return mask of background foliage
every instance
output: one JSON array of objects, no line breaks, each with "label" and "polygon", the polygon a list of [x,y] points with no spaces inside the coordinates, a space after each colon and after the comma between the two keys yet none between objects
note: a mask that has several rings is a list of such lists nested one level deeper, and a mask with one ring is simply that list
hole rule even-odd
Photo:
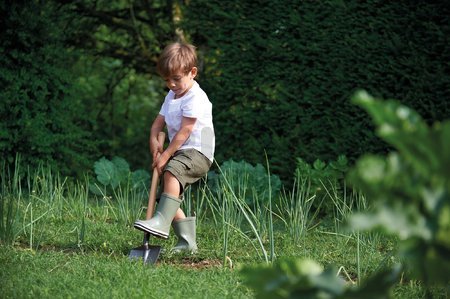
[{"label": "background foliage", "polygon": [[59,168],[66,173],[73,173],[90,165],[89,159],[93,151],[94,142],[90,134],[83,126],[90,121],[83,116],[86,109],[79,100],[76,87],[73,83],[74,79],[67,66],[77,59],[77,53],[66,50],[65,45],[70,29],[65,26],[71,13],[53,3],[41,5],[35,1],[25,3],[16,2],[0,4],[0,25],[3,29],[0,34],[1,43],[0,52],[0,154],[9,164],[13,164],[17,153],[21,154],[23,162],[32,168],[43,162]]},{"label": "background foliage", "polygon": [[75,1],[70,4],[65,4],[71,12],[80,17],[74,24],[76,28],[69,42],[70,46],[83,51],[83,55],[74,66],[73,71],[77,76],[81,91],[78,96],[89,108],[86,112],[92,124],[89,128],[99,141],[98,149],[101,155],[109,157],[118,156],[124,157],[135,168],[149,168],[150,160],[148,145],[149,128],[153,119],[159,111],[159,106],[162,102],[164,91],[162,81],[155,77],[155,65],[158,54],[166,43],[176,37],[173,10],[175,3],[171,1],[129,1],[125,0],[105,1],[88,1]]},{"label": "background foliage", "polygon": [[296,158],[301,157],[310,163],[318,158],[328,162],[343,153],[352,160],[365,152],[384,152],[387,146],[374,136],[370,120],[349,102],[349,96],[357,87],[364,87],[372,94],[386,98],[397,98],[420,113],[427,121],[444,119],[450,115],[450,107],[447,100],[450,96],[449,59],[449,8],[444,1],[423,2],[419,5],[411,1],[259,1],[257,5],[250,1],[200,1],[191,1],[185,10],[183,27],[205,55],[205,69],[201,82],[212,100],[215,108],[215,122],[218,135],[216,157],[220,160],[229,157],[246,160],[252,163],[261,162],[266,148],[273,170],[287,182],[292,174]]},{"label": "background foliage", "polygon": [[349,97],[356,88],[363,87],[375,96],[398,99],[421,114],[428,123],[450,117],[450,108],[447,100],[450,94],[449,8],[445,1],[429,1],[419,5],[412,1],[278,1],[169,1],[121,1],[44,1],[32,0],[1,3],[2,24],[1,62],[0,66],[1,102],[0,153],[11,162],[16,152],[20,152],[26,161],[36,165],[39,160],[52,161],[61,168],[76,173],[91,169],[92,162],[102,157],[120,156],[126,158],[132,168],[149,168],[148,131],[166,92],[155,71],[155,62],[163,46],[170,41],[184,37],[198,47],[201,71],[199,81],[213,102],[217,140],[217,159],[220,164],[230,159],[247,161],[253,165],[264,163],[266,149],[272,170],[286,184],[291,184],[298,157],[311,164],[317,159],[326,162],[335,160],[340,155],[346,155],[351,163],[364,152],[386,152],[388,147],[373,134],[373,127],[368,118],[349,102]]},{"label": "background foliage", "polygon": [[43,160],[61,169],[64,174],[79,174],[91,168],[93,161],[103,156],[112,157],[118,154],[125,157],[132,165],[147,168],[149,164],[148,145],[148,132],[152,118],[157,114],[163,95],[162,82],[153,79],[155,62],[161,47],[175,36],[172,11],[174,3],[170,1],[70,1],[6,1],[1,4],[2,37],[0,64],[1,102],[0,153],[12,164],[16,153],[21,153],[22,158],[33,168]]}]

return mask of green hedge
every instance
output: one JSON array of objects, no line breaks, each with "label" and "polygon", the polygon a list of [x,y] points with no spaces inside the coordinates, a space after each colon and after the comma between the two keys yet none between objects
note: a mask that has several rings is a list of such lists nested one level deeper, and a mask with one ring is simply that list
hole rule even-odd
[{"label": "green hedge", "polygon": [[418,2],[412,1],[245,1],[240,0],[222,1],[199,0],[189,2],[183,13],[183,29],[202,54],[204,65],[199,81],[214,104],[215,125],[217,137],[217,159],[223,161],[230,158],[247,160],[252,163],[263,162],[265,149],[270,159],[272,170],[287,181],[293,173],[297,156],[311,163],[316,159],[333,160],[341,153],[353,160],[365,152],[385,152],[388,146],[374,136],[370,120],[361,110],[350,103],[349,98],[355,89],[364,88],[373,95],[385,98],[396,98],[419,112],[429,122],[450,117],[449,95],[450,51],[449,8],[445,1]]},{"label": "green hedge", "polygon": [[67,21],[61,18],[62,10],[55,4],[43,4],[38,1],[31,1],[24,3],[19,2],[0,4],[1,23],[0,66],[0,154],[2,159],[12,166],[17,154],[21,154],[21,162],[32,169],[41,163],[56,167],[66,174],[91,166],[90,155],[94,150],[89,133],[82,128],[87,120],[83,118],[84,109],[76,98],[71,76],[68,70],[75,56],[65,48]]}]

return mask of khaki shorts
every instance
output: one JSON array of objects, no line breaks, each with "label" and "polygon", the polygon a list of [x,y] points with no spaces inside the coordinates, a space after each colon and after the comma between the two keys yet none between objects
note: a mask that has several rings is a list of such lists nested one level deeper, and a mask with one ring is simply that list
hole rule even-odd
[{"label": "khaki shorts", "polygon": [[[183,150],[178,150],[169,161],[165,167],[162,173],[168,171],[176,177],[180,184],[180,196],[188,185],[193,184],[206,175],[210,168],[212,163],[209,159],[200,152],[195,149],[185,149]],[[164,190],[163,180],[161,180],[160,193]]]}]

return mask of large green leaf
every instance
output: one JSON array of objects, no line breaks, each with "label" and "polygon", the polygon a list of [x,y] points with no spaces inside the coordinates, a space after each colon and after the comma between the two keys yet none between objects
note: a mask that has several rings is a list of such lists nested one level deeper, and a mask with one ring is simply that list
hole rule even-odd
[{"label": "large green leaf", "polygon": [[131,175],[132,184],[132,188],[134,188],[140,190],[147,189],[149,186],[150,178],[151,178],[148,172],[144,170],[135,170]]},{"label": "large green leaf", "polygon": [[116,186],[117,182],[117,175],[116,166],[110,161],[104,157],[101,158],[101,159],[94,163],[94,170],[97,176],[97,180],[102,184],[105,186],[111,185],[112,186]]},{"label": "large green leaf", "polygon": [[353,214],[349,221],[352,228],[359,230],[371,230],[380,229],[389,234],[397,235],[402,240],[415,237],[427,240],[432,239],[432,233],[424,216],[420,214],[414,206],[404,206],[400,204],[395,205],[379,207],[371,214],[359,213]]},{"label": "large green leaf", "polygon": [[270,174],[270,177],[265,168],[260,164],[253,165],[245,161],[236,162],[231,159],[224,162],[221,166],[221,175],[216,177],[208,175],[208,179],[213,188],[214,192],[221,192],[219,185],[220,182],[224,179],[223,176],[227,176],[228,181],[236,194],[243,196],[248,204],[255,204],[255,200],[262,202],[266,202],[269,197],[269,189],[268,184],[270,179],[272,196],[274,198],[281,188],[281,179],[276,175]]},{"label": "large green leaf", "polygon": [[130,168],[128,163],[125,159],[115,156],[117,157],[113,157],[112,162],[114,164],[116,172],[116,176],[117,184],[127,179],[127,178],[130,173]]},{"label": "large green leaf", "polygon": [[122,182],[127,181],[130,171],[129,164],[122,158],[118,157],[114,157],[111,161],[103,157],[101,159],[94,163],[94,170],[97,176],[98,181],[105,186],[109,186],[114,189]]}]

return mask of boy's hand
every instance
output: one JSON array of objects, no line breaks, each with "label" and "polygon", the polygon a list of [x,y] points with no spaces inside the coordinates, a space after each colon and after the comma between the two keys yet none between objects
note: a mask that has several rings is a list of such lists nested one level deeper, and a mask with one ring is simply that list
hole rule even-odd
[{"label": "boy's hand", "polygon": [[159,175],[161,175],[164,168],[168,162],[169,158],[170,160],[170,155],[168,155],[166,151],[162,153],[157,153],[157,157],[154,160],[152,164],[152,168],[155,168],[155,166],[157,170]]},{"label": "boy's hand", "polygon": [[150,143],[150,148],[152,155],[153,162],[154,161],[156,161],[158,157],[163,151],[163,144],[160,144],[157,139],[158,138],[153,138]]}]

